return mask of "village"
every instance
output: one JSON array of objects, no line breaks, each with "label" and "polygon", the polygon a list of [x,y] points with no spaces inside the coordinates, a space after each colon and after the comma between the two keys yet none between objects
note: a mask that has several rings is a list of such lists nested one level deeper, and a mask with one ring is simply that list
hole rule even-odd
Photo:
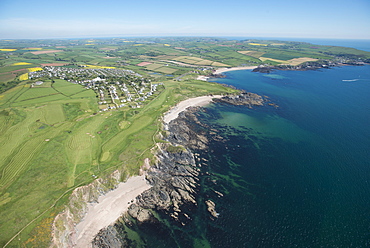
[{"label": "village", "polygon": [[[97,69],[75,68],[45,66],[42,71],[29,72],[29,79],[62,79],[74,84],[79,84],[88,89],[92,89],[96,94],[100,110],[105,111],[121,108],[127,106],[131,108],[140,108],[144,101],[145,101],[156,92],[159,85],[164,85],[161,83],[157,84],[153,84],[150,79],[145,78],[139,74],[131,70],[126,70],[102,68]],[[32,85],[41,85],[43,81],[38,81]]]}]

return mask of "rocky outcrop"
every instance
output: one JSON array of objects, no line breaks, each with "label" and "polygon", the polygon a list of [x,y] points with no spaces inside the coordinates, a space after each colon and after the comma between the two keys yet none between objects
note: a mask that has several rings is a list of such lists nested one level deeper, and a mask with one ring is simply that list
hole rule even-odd
[{"label": "rocky outcrop", "polygon": [[204,127],[202,130],[203,124],[199,121],[195,113],[201,109],[198,107],[190,107],[185,111],[180,113],[178,118],[170,122],[170,125],[165,125],[165,128],[168,132],[167,141],[171,142],[174,146],[182,146],[187,148],[191,150],[205,150],[207,147],[208,139],[206,136],[208,129]]},{"label": "rocky outcrop", "polygon": [[157,154],[157,163],[151,167],[147,174],[146,178],[152,187],[136,198],[136,202],[137,206],[130,206],[133,210],[128,213],[139,221],[136,215],[143,209],[149,209],[165,211],[171,214],[174,220],[178,220],[178,218],[181,214],[181,206],[185,204],[197,205],[196,198],[197,191],[199,190],[199,170],[197,167],[194,155],[190,150],[193,149],[206,149],[208,141],[205,135],[206,130],[202,130],[191,125],[201,125],[194,113],[200,108],[191,108],[187,111],[180,113],[179,118],[172,121],[166,127],[168,134],[166,139],[169,143],[159,145],[160,148]]},{"label": "rocky outcrop", "polygon": [[340,63],[324,60],[320,60],[318,61],[312,61],[303,63],[299,65],[284,65],[284,64],[273,66],[266,66],[262,65],[252,70],[252,72],[269,73],[273,71],[274,70],[288,70],[301,71],[314,70],[326,68],[330,68],[331,67],[340,65]]},{"label": "rocky outcrop", "polygon": [[209,75],[209,77],[216,78],[224,78],[227,76],[221,73],[213,73]]},{"label": "rocky outcrop", "polygon": [[[114,224],[100,231],[98,235],[94,238],[93,247],[131,247],[126,245],[133,241],[122,231],[125,225],[131,226],[136,225],[140,226],[146,223],[159,223],[152,211],[161,211],[169,216],[180,225],[186,225],[185,221],[191,219],[182,209],[183,205],[197,207],[196,196],[199,190],[199,169],[196,164],[195,156],[188,148],[207,149],[208,140],[205,135],[208,129],[201,130],[201,124],[194,113],[200,108],[190,108],[190,110],[180,113],[179,118],[172,121],[166,126],[167,134],[166,140],[170,143],[158,144],[159,150],[157,153],[157,162],[147,171],[146,178],[152,187],[137,197],[135,203],[131,204],[126,214]],[[193,125],[200,125],[196,129]],[[125,239],[125,241],[119,242],[120,239]]]},{"label": "rocky outcrop", "polygon": [[216,206],[214,202],[210,200],[209,200],[205,201],[205,202],[207,206],[207,210],[213,217],[218,218],[218,214],[219,215],[216,211],[215,208]]},{"label": "rocky outcrop", "polygon": [[[149,168],[149,161],[145,160],[146,179],[152,187],[136,197],[136,201],[129,206],[128,211],[121,216],[115,223],[99,231],[91,243],[92,247],[131,247],[134,242],[125,231],[125,226],[138,226],[148,223],[160,223],[155,212],[159,211],[169,216],[180,225],[186,225],[191,219],[186,211],[197,208],[197,195],[200,189],[199,177],[200,167],[196,163],[202,159],[196,157],[191,151],[208,150],[209,137],[220,142],[222,138],[217,135],[217,131],[201,123],[195,114],[203,108],[191,107],[179,114],[179,117],[164,126],[166,142],[157,144],[156,163]],[[73,247],[76,234],[75,226],[79,223],[86,213],[88,203],[97,201],[98,197],[115,188],[120,183],[123,175],[117,170],[107,179],[98,179],[88,185],[75,189],[70,198],[70,202],[64,211],[56,217],[53,226],[53,242],[52,247]],[[216,101],[239,105],[262,105],[264,100],[261,96],[251,93],[243,93],[237,96],[226,96]],[[209,200],[205,202],[210,215],[216,218],[218,214],[215,209],[215,204]],[[185,205],[187,210],[183,210]]]},{"label": "rocky outcrop", "polygon": [[74,239],[76,234],[75,226],[80,222],[87,212],[88,204],[97,201],[100,195],[103,195],[112,190],[116,188],[119,183],[120,183],[123,176],[121,172],[117,170],[108,177],[104,179],[102,178],[95,180],[89,185],[79,187],[74,190],[69,198],[69,202],[62,213],[58,214],[54,220],[52,228],[52,242],[51,247],[73,247],[74,243]]},{"label": "rocky outcrop", "polygon": [[126,233],[120,231],[118,224],[114,224],[116,225],[108,226],[108,227],[101,230],[99,232],[94,239],[92,243],[92,247],[94,248],[98,248],[98,247],[102,248],[121,247],[133,247],[131,242],[127,237]]},{"label": "rocky outcrop", "polygon": [[159,162],[151,168],[146,177],[148,181],[153,187],[140,195],[136,200],[139,207],[150,209],[178,211],[178,206],[185,202],[190,202],[195,204],[195,196],[194,196],[198,172],[195,167],[195,161],[192,153],[187,150],[175,153],[170,153],[162,149],[161,155],[158,154]]},{"label": "rocky outcrop", "polygon": [[263,97],[257,94],[248,92],[244,92],[239,95],[231,96],[225,96],[221,98],[215,99],[213,100],[216,102],[221,102],[230,104],[235,105],[247,105],[250,107],[254,105],[258,106],[262,106],[263,105],[265,101],[264,101]]}]

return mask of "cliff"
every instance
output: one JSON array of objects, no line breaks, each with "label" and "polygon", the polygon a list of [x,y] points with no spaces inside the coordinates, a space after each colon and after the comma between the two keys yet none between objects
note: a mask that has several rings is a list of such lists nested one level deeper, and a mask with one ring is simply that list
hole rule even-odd
[{"label": "cliff", "polygon": [[119,171],[114,171],[110,176],[105,179],[100,178],[85,186],[78,187],[74,190],[69,198],[69,202],[65,209],[62,213],[58,214],[54,220],[52,230],[52,242],[51,247],[73,247],[76,233],[76,226],[82,219],[85,215],[87,211],[88,205],[90,203],[96,202],[99,197],[116,188],[117,186],[122,180],[123,174]]},{"label": "cliff", "polygon": [[170,143],[158,144],[160,148],[157,154],[157,163],[150,168],[145,177],[153,187],[144,192],[136,198],[136,203],[130,205],[128,212],[124,214],[116,223],[106,228],[102,229],[93,241],[93,247],[113,247],[130,247],[130,245],[137,245],[136,241],[132,240],[125,230],[125,226],[142,225],[146,223],[159,223],[159,221],[155,216],[155,211],[161,211],[169,215],[173,220],[181,225],[186,225],[186,221],[189,221],[188,216],[181,209],[183,205],[190,205],[196,208],[197,206],[196,196],[199,189],[199,172],[194,155],[189,148],[206,149],[208,140],[199,130],[196,131],[192,128],[190,123],[198,123],[194,112],[199,108],[190,108],[190,111],[182,112],[178,118],[172,121],[165,128],[168,130],[166,140]]},{"label": "cliff", "polygon": [[[179,117],[164,126],[165,142],[157,144],[156,163],[146,172],[146,179],[152,187],[139,195],[130,204],[127,212],[122,213],[121,217],[113,224],[100,230],[91,243],[92,247],[128,247],[145,246],[139,237],[132,234],[132,230],[136,231],[147,224],[160,226],[161,220],[158,216],[158,212],[166,215],[179,226],[184,226],[192,221],[189,215],[189,209],[197,210],[199,204],[204,204],[211,218],[218,218],[217,207],[212,200],[201,201],[197,198],[200,188],[201,159],[193,151],[207,151],[209,139],[214,139],[219,141],[220,137],[207,126],[199,121],[196,113],[203,110],[198,107],[191,107],[180,113]],[[95,202],[100,195],[112,189],[120,182],[121,175],[117,170],[106,183],[100,179],[89,185],[76,189],[70,198],[70,203],[66,210],[55,219],[53,247],[73,247],[76,233],[75,226],[83,217],[86,212],[88,202]],[[229,96],[216,100],[223,103],[241,105],[263,105],[264,101],[261,96],[251,93],[244,93],[238,96]],[[102,185],[110,185],[109,187]]]},{"label": "cliff", "polygon": [[248,105],[249,107],[254,106],[261,106],[263,105],[265,101],[264,100],[260,95],[253,93],[248,92],[244,92],[240,94],[235,96],[226,96],[218,99],[214,99],[215,102],[219,102],[226,103],[234,105]]},{"label": "cliff", "polygon": [[[146,247],[145,242],[141,243],[131,235],[127,228],[138,231],[141,227],[145,228],[147,224],[151,226],[153,231],[153,226],[158,226],[159,230],[161,220],[158,216],[159,212],[164,214],[180,227],[187,225],[192,221],[191,217],[182,209],[197,209],[199,204],[204,204],[208,212],[211,219],[218,218],[217,207],[215,203],[211,200],[201,200],[196,196],[201,189],[201,174],[202,159],[192,152],[197,151],[202,151],[206,152],[208,149],[209,138],[222,142],[222,138],[209,127],[199,121],[196,113],[203,110],[198,107],[192,107],[179,114],[179,117],[163,127],[167,132],[165,139],[168,143],[164,143],[158,144],[159,148],[156,164],[149,169],[146,178],[153,187],[144,192],[136,198],[136,203],[130,205],[129,210],[120,217],[114,224],[100,230],[99,234],[95,236],[92,247]],[[244,93],[237,96],[224,97],[215,101],[229,104],[242,105],[263,105],[264,101],[262,97],[256,94],[250,93]],[[221,197],[222,193],[218,193]]]}]

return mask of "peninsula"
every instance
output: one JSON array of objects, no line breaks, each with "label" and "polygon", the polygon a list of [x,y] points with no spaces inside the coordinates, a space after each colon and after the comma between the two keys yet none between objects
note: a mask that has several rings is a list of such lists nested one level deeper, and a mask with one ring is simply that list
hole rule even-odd
[{"label": "peninsula", "polygon": [[[160,180],[174,175],[172,170],[156,183],[152,169],[160,166],[158,156],[173,159],[172,155],[183,152],[182,161],[192,164],[191,155],[184,144],[174,143],[168,137],[169,131],[164,128],[191,106],[203,106],[215,98],[228,95],[222,102],[256,101],[250,105],[263,101],[258,95],[249,94],[236,98],[240,91],[215,83],[204,81],[211,76],[233,70],[255,70],[259,72],[267,72],[271,70],[294,70],[324,68],[341,65],[360,65],[370,62],[370,53],[351,48],[318,45],[300,42],[245,39],[241,40],[231,40],[219,38],[180,38],[138,38],[35,40],[0,40],[0,155],[0,218],[2,222],[0,229],[0,243],[2,247],[22,246],[45,247],[50,245],[57,232],[61,238],[74,224],[86,222],[76,227],[80,232],[70,244],[75,245],[85,233],[91,238],[93,234],[85,232],[85,227],[94,225],[86,214],[88,209],[95,209],[97,214],[106,211],[113,202],[108,194],[115,189],[122,189],[121,183],[127,181],[126,185],[138,184],[137,191],[128,191],[130,198],[122,197],[122,211],[131,210],[131,218],[144,217],[147,212],[141,210],[144,205],[139,201],[137,205],[130,208],[128,203],[138,195],[150,188],[163,186],[165,182]],[[197,170],[191,170],[179,175],[179,186],[197,191],[196,184],[191,181],[183,183],[189,172],[194,176]],[[145,172],[151,173],[151,184],[135,177]],[[168,192],[192,199],[184,190],[173,192],[172,187]],[[162,209],[172,209],[163,198]],[[201,139],[192,144],[202,147]],[[56,217],[67,213],[68,218]],[[111,224],[113,218],[106,222],[104,226]],[[213,204],[209,201],[207,207],[214,208]],[[63,239],[57,246],[64,246]],[[147,195],[142,195],[147,199],[154,199]],[[161,168],[168,168],[166,162]]]}]

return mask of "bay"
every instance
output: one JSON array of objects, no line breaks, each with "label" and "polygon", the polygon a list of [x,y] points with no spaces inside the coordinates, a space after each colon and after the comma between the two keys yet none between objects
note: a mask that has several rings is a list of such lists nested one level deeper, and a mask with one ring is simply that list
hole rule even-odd
[{"label": "bay", "polygon": [[221,214],[217,220],[209,222],[206,236],[212,247],[368,247],[370,243],[370,125],[370,65],[356,67],[348,66],[312,71],[275,71],[269,74],[254,73],[250,71],[235,71],[226,73],[227,78],[214,80],[220,83],[225,83],[252,92],[268,96],[271,102],[276,103],[279,107],[261,107],[250,109],[245,107],[216,104],[210,106],[205,113],[200,113],[202,121],[220,130],[220,135],[227,139],[227,143],[212,142],[211,146],[212,154],[202,154],[209,157],[209,168],[212,179],[206,188],[221,192],[224,196],[216,200],[216,210]]}]

